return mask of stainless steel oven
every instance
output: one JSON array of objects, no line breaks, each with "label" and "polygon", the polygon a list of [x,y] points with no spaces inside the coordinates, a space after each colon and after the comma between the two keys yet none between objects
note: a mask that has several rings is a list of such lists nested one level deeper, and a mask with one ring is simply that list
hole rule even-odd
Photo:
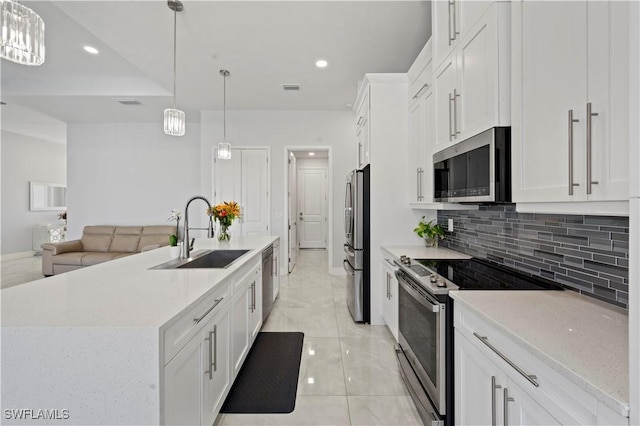
[{"label": "stainless steel oven", "polygon": [[399,346],[397,353],[403,377],[413,397],[422,418],[428,425],[444,425],[442,417],[446,415],[446,380],[445,376],[446,362],[446,294],[441,301],[434,295],[425,290],[420,284],[401,269],[396,272],[399,284]]}]

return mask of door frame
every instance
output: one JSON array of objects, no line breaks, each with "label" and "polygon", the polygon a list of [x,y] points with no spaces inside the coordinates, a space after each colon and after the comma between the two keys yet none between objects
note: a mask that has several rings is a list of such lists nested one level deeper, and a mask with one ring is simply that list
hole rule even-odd
[{"label": "door frame", "polygon": [[[333,246],[333,151],[331,146],[323,145],[285,145],[283,148],[283,168],[284,172],[283,187],[283,194],[288,194],[289,176],[288,159],[291,151],[320,151],[327,152],[328,159],[327,174],[327,248],[327,273],[331,274],[333,270],[332,266]],[[283,230],[288,233],[289,216],[288,205],[288,197],[284,195],[283,206]],[[287,256],[283,257],[286,270],[288,270],[288,255],[289,251],[288,238],[282,240],[284,248],[282,251]]]}]

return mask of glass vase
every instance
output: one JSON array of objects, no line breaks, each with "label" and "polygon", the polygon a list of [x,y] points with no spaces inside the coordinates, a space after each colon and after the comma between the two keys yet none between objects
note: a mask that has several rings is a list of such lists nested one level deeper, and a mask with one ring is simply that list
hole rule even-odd
[{"label": "glass vase", "polygon": [[219,242],[229,242],[231,237],[231,236],[228,230],[229,226],[228,225],[220,224],[220,228],[218,234],[218,238]]}]

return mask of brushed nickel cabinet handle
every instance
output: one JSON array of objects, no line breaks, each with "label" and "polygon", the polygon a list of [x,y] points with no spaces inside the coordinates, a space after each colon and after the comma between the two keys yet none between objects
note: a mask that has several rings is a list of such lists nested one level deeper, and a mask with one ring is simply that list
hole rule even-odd
[{"label": "brushed nickel cabinet handle", "polygon": [[457,135],[461,133],[458,130],[458,126],[457,121],[458,123],[457,114],[457,105],[458,99],[460,95],[461,94],[457,93],[457,89],[454,89],[453,101],[454,107],[454,115],[453,119],[454,131],[454,138],[457,138]]},{"label": "brushed nickel cabinet handle", "polygon": [[209,369],[204,372],[209,375],[209,380],[212,380],[213,371],[212,366],[213,365],[212,356],[213,349],[212,348],[212,336],[213,332],[209,331],[208,333],[208,337],[204,338],[206,339],[204,340],[209,342]]},{"label": "brushed nickel cabinet handle", "polygon": [[496,390],[501,388],[501,386],[496,384],[496,377],[492,375],[491,380],[491,393],[492,415],[492,426],[497,426],[496,413],[496,397],[495,392]]},{"label": "brushed nickel cabinet handle", "polygon": [[515,401],[515,399],[511,397],[508,396],[508,389],[504,387],[503,404],[504,426],[508,426],[509,417],[508,416],[508,403],[511,402]]},{"label": "brushed nickel cabinet handle", "polygon": [[448,0],[448,45],[451,46],[454,39],[453,37],[452,39],[451,24],[451,15],[452,17],[451,10],[452,5],[453,7],[453,2]]},{"label": "brushed nickel cabinet handle", "polygon": [[453,23],[453,40],[457,40],[457,35],[459,35],[459,33],[457,29],[457,25],[456,20],[457,16],[456,5],[456,1],[454,0],[455,1],[451,1],[452,11],[453,9],[453,15],[452,19]]},{"label": "brushed nickel cabinet handle", "polygon": [[598,184],[598,182],[592,180],[592,116],[598,116],[598,113],[592,113],[592,104],[590,101],[587,105],[587,130],[586,128],[587,134],[586,136],[587,140],[587,187],[586,191],[588,195],[592,193],[592,184]]},{"label": "brushed nickel cabinet handle", "polygon": [[451,125],[452,117],[451,106],[452,102],[456,99],[452,96],[451,92],[449,92],[449,141],[452,141],[452,138],[456,137],[454,133],[452,133],[452,123]]},{"label": "brushed nickel cabinet handle", "polygon": [[412,98],[412,99],[416,99],[420,96],[422,95],[423,91],[429,87],[429,83],[425,83],[419,90]]},{"label": "brushed nickel cabinet handle", "polygon": [[484,336],[480,336],[476,331],[472,334],[476,337],[496,354],[506,362],[526,379],[532,384],[536,387],[539,387],[539,383],[537,381],[537,376],[528,374],[503,354],[488,341],[488,337]]},{"label": "brushed nickel cabinet handle", "polygon": [[217,324],[215,324],[214,327],[212,334],[213,334],[213,362],[212,367],[213,365],[213,371],[216,372],[217,370]]},{"label": "brushed nickel cabinet handle", "polygon": [[569,183],[569,192],[568,192],[570,196],[574,194],[573,187],[575,186],[579,186],[579,184],[573,182],[574,167],[573,166],[573,145],[574,139],[573,124],[580,121],[573,118],[573,110],[569,110],[568,113],[568,165],[569,177],[568,175]]}]

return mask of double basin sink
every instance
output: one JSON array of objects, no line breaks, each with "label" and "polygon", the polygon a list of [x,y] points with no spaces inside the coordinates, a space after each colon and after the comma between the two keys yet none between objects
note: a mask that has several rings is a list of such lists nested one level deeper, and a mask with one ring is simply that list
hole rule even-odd
[{"label": "double basin sink", "polygon": [[178,258],[150,268],[151,269],[223,269],[227,267],[251,250],[222,250],[204,250],[194,251],[189,258],[185,259]]}]

